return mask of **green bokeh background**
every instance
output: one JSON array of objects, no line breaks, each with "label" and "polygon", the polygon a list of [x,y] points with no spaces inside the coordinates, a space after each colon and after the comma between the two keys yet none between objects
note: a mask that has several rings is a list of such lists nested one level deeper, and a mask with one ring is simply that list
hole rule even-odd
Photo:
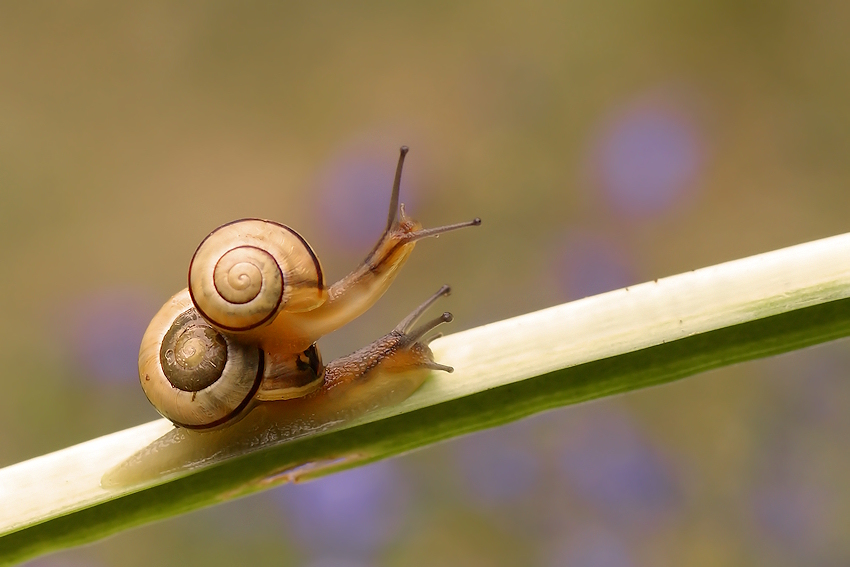
[{"label": "green bokeh background", "polygon": [[[156,418],[137,385],[133,364],[106,380],[91,378],[80,352],[81,321],[102,296],[137,317],[127,323],[131,333],[185,283],[186,266],[197,243],[215,226],[244,215],[271,218],[293,226],[314,245],[331,278],[340,277],[368,252],[347,246],[323,210],[329,169],[352,154],[387,163],[383,191],[388,192],[399,144],[411,146],[405,178],[412,214],[429,226],[482,216],[483,227],[422,243],[387,297],[360,321],[321,342],[326,360],[352,350],[384,332],[442,283],[453,284],[454,331],[578,298],[564,282],[571,246],[585,237],[604,240],[626,265],[627,285],[850,230],[850,4],[836,0],[808,2],[750,0],[721,2],[537,0],[530,2],[192,3],[8,3],[0,6],[0,321],[0,466]],[[501,429],[495,439],[533,449],[539,472],[535,487],[513,501],[489,509],[464,498],[452,442],[395,461],[412,490],[403,530],[370,558],[377,564],[554,565],[576,533],[602,532],[623,546],[627,560],[599,565],[832,565],[850,562],[850,487],[848,341],[718,371],[671,385],[565,410]],[[260,495],[131,531],[103,542],[38,561],[37,565],[340,564],[318,559],[300,545],[277,501]],[[645,528],[609,520],[563,480],[556,461],[566,429],[604,420],[606,415],[626,416],[641,438],[674,465],[677,503]],[[682,195],[652,215],[625,215],[607,202],[594,171],[594,149],[601,131],[625,111],[646,106],[685,115],[699,137],[700,167]],[[792,503],[774,513],[798,515],[784,537],[753,513],[753,495],[778,484]]]}]

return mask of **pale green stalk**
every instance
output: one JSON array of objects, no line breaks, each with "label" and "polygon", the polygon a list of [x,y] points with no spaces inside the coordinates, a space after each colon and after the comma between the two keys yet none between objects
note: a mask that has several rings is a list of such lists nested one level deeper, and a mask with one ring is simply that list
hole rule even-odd
[{"label": "pale green stalk", "polygon": [[105,488],[100,485],[104,474],[171,429],[170,423],[160,420],[106,436],[0,470],[0,563],[17,561],[43,552],[100,538],[118,530],[262,490],[287,481],[305,479],[402,453],[437,441],[506,422],[550,408],[661,383],[723,365],[798,348],[850,335],[850,234],[845,234],[618,290],[448,336],[431,343],[437,360],[455,367],[454,374],[436,373],[404,403],[377,411],[339,428],[268,446],[243,448],[165,476],[145,473],[145,459],[137,460],[143,473],[130,483]]}]

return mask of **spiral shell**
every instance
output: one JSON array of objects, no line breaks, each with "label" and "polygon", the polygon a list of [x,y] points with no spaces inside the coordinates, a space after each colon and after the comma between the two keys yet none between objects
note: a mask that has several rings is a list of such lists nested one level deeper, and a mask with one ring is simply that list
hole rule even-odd
[{"label": "spiral shell", "polygon": [[267,324],[282,310],[293,312],[310,311],[328,300],[321,267],[317,257],[307,242],[293,230],[276,222],[257,219],[245,219],[221,226],[205,238],[193,256],[189,272],[189,291],[196,307],[203,317],[217,328],[232,332],[247,331]]},{"label": "spiral shell", "polygon": [[224,336],[206,322],[195,309],[186,289],[171,298],[152,320],[143,338],[139,358],[140,382],[148,398],[160,414],[180,426],[192,429],[211,429],[239,418],[250,409],[263,379],[264,369],[264,354],[256,346],[242,344]]}]

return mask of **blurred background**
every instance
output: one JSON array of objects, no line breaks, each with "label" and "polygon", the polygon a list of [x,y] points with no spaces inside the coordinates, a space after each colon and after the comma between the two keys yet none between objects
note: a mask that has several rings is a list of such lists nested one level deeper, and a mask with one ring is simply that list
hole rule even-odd
[{"label": "blurred background", "polygon": [[[137,383],[136,357],[141,334],[160,304],[185,285],[188,262],[199,241],[218,224],[247,215],[274,219],[294,227],[314,245],[331,279],[341,276],[363,259],[382,229],[399,145],[411,146],[401,193],[410,213],[428,227],[482,216],[484,226],[422,243],[387,296],[362,319],[321,342],[326,361],[382,335],[443,282],[455,289],[443,306],[456,314],[452,332],[597,293],[850,230],[850,4],[837,0],[797,1],[552,0],[472,2],[247,3],[157,2],[5,3],[0,6],[0,331],[0,467],[156,418]],[[850,342],[846,341],[705,374],[673,384],[557,411],[304,485],[290,486],[122,533],[105,541],[33,561],[34,566],[237,565],[522,565],[598,567],[673,565],[834,565],[850,563],[850,381]]]}]

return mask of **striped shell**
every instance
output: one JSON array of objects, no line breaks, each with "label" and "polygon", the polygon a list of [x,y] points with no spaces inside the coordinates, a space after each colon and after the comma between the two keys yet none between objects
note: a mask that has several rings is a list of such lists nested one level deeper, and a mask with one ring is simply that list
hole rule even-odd
[{"label": "striped shell", "polygon": [[193,302],[202,316],[214,326],[224,331],[235,332],[251,330],[269,323],[281,311],[297,312],[313,310],[326,301],[327,296],[320,262],[307,242],[293,230],[275,222],[256,219],[246,219],[223,225],[206,237],[193,256],[189,271],[189,291]]}]

